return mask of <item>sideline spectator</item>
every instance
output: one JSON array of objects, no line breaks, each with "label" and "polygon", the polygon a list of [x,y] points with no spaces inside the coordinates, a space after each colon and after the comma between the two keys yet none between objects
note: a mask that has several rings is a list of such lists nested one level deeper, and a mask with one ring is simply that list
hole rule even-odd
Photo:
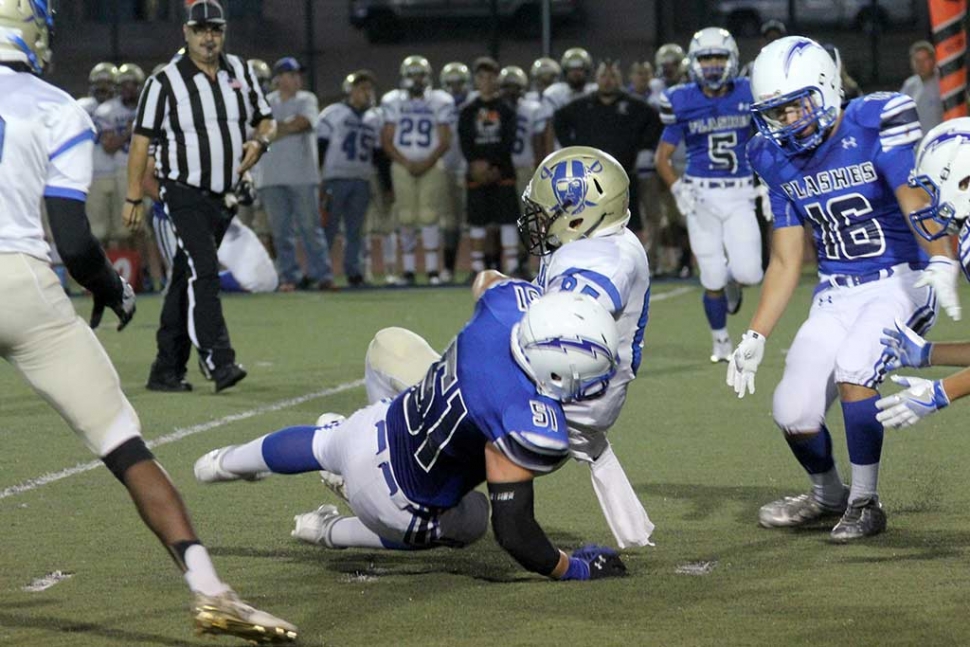
[{"label": "sideline spectator", "polygon": [[914,99],[922,131],[927,132],[943,121],[943,106],[940,93],[939,74],[936,63],[936,54],[934,46],[929,41],[921,40],[913,43],[909,51],[911,65],[914,75],[906,79],[902,86],[900,91]]}]

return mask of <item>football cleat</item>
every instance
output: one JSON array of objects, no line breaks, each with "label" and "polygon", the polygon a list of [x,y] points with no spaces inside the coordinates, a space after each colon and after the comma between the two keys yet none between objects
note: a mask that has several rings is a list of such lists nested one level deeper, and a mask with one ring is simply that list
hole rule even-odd
[{"label": "football cleat", "polygon": [[842,502],[836,506],[829,506],[819,502],[811,492],[792,497],[785,497],[762,506],[759,511],[759,525],[766,528],[789,527],[798,527],[824,518],[840,516],[846,509],[849,489],[844,487]]},{"label": "football cleat", "polygon": [[210,483],[234,481],[238,480],[255,481],[261,480],[269,476],[272,472],[259,472],[248,475],[239,475],[224,469],[221,464],[224,455],[235,446],[232,445],[213,450],[205,454],[194,463],[194,473],[197,480],[202,483]]},{"label": "football cleat", "polygon": [[290,535],[305,542],[330,548],[343,548],[334,545],[330,537],[333,526],[338,521],[347,517],[340,514],[336,506],[327,504],[321,506],[315,511],[294,516],[295,527]]},{"label": "football cleat", "polygon": [[231,635],[258,644],[288,644],[296,642],[298,630],[293,624],[253,607],[241,599],[232,589],[212,597],[196,592],[193,607],[194,623],[198,634]]},{"label": "football cleat", "polygon": [[738,313],[743,303],[743,294],[741,285],[737,282],[731,279],[726,285],[724,289],[727,302],[727,314],[734,315]]},{"label": "football cleat", "polygon": [[847,507],[841,519],[831,532],[830,538],[833,542],[844,543],[865,537],[880,534],[887,528],[886,515],[879,500],[877,494],[852,501]]},{"label": "football cleat", "polygon": [[332,472],[324,470],[320,470],[321,482],[336,495],[345,501],[349,501],[345,481],[342,476]]},{"label": "football cleat", "polygon": [[726,362],[730,361],[733,354],[733,345],[729,336],[718,339],[714,339],[713,344],[712,353],[709,360],[713,363]]}]

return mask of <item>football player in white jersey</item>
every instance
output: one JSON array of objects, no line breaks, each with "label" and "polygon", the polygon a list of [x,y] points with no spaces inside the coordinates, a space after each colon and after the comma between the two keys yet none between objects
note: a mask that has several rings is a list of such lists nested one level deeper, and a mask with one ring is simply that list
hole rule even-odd
[{"label": "football player in white jersey", "polygon": [[[930,197],[930,205],[909,215],[915,231],[929,241],[949,236],[958,236],[960,262],[965,277],[970,280],[970,151],[970,118],[963,117],[948,120],[930,130],[924,137],[917,150],[915,167],[909,185],[924,189]],[[965,369],[945,378],[932,381],[917,377],[892,376],[893,381],[905,387],[904,391],[880,399],[875,403],[880,412],[876,417],[885,427],[898,428],[912,426],[927,416],[970,394],[970,369]],[[890,359],[886,369],[892,371],[905,367],[920,368],[931,366],[970,366],[970,342],[929,342],[898,319],[894,327],[883,331],[886,336],[881,340]]]},{"label": "football player in white jersey", "polygon": [[[115,179],[115,165],[113,155],[118,146],[118,142],[109,142],[112,151],[108,151],[101,140],[100,128],[93,153],[93,178],[86,205],[87,216],[91,224],[92,231],[97,239],[104,243],[108,241],[112,232],[111,224],[121,205],[122,197],[118,194]],[[92,69],[89,75],[90,95],[78,101],[93,120],[98,107],[115,96],[117,92],[117,67],[109,62],[100,62]]]},{"label": "football player in white jersey", "polygon": [[[88,226],[83,207],[91,180],[95,128],[89,116],[70,96],[35,76],[41,74],[50,57],[49,40],[54,18],[45,0],[1,0],[0,5],[0,126],[5,131],[0,150],[0,302],[0,352],[36,391],[48,401],[129,492],[142,519],[171,554],[195,596],[194,613],[197,630],[234,635],[245,639],[290,642],[296,640],[296,627],[246,604],[218,577],[207,552],[197,538],[180,495],[143,440],[138,416],[121,390],[119,376],[91,328],[98,326],[107,307],[119,316],[121,330],[135,314],[135,294],[111,266]],[[50,267],[50,250],[44,236],[40,210],[42,200],[46,206],[54,239],[66,266],[77,281],[92,292],[94,303],[90,327],[77,315]]]},{"label": "football player in white jersey", "polygon": [[[441,160],[448,175],[447,182],[447,207],[443,213],[442,223],[444,239],[443,252],[444,267],[441,272],[441,282],[449,283],[455,275],[458,251],[462,228],[465,223],[465,206],[466,202],[465,179],[467,163],[462,153],[458,132],[458,122],[457,117],[451,125],[451,142],[449,150]],[[441,88],[450,94],[454,100],[456,113],[476,94],[471,87],[472,83],[471,72],[466,64],[459,62],[451,62],[443,66],[439,79]]]},{"label": "football player in white jersey", "polygon": [[439,163],[451,146],[451,125],[456,118],[454,99],[445,91],[432,89],[432,69],[427,59],[421,56],[409,56],[403,60],[400,68],[401,88],[385,94],[381,101],[385,121],[382,133],[382,146],[385,153],[392,161],[391,171],[397,220],[401,229],[402,263],[405,279],[411,285],[415,280],[416,227],[420,227],[425,267],[430,282],[440,282],[439,248],[440,244],[440,224],[449,177]]},{"label": "football player in white jersey", "polygon": [[[782,316],[800,280],[805,236],[809,226],[817,246],[819,282],[813,293],[811,310],[785,353],[785,371],[773,395],[772,417],[811,484],[811,491],[768,503],[759,510],[759,524],[769,528],[795,527],[841,517],[829,534],[834,543],[857,541],[884,531],[887,519],[877,494],[884,430],[876,403],[889,359],[879,339],[897,318],[921,333],[929,329],[936,319],[937,302],[955,319],[961,318],[956,282],[959,269],[944,240],[927,241],[914,234],[905,215],[926,206],[926,193],[908,184],[921,131],[914,101],[899,93],[875,93],[852,101],[843,109],[839,65],[818,42],[796,36],[778,39],[764,48],[755,60],[751,78],[752,112],[759,131],[746,147],[749,163],[768,189],[774,218],[771,257],[756,310],[728,366],[727,382],[740,397],[754,392],[754,379],[769,337]],[[832,439],[824,418],[836,399],[840,401],[851,472],[851,487],[844,484],[834,460]]]},{"label": "football player in white jersey", "polygon": [[532,84],[532,89],[526,93],[526,98],[541,103],[543,92],[549,87],[559,81],[562,73],[560,64],[552,58],[542,57],[534,61],[530,69],[530,77]]},{"label": "football player in white jersey", "polygon": [[317,125],[318,150],[321,161],[322,187],[321,195],[327,195],[327,218],[325,227],[328,243],[332,247],[343,220],[344,238],[344,271],[350,287],[358,287],[364,284],[364,270],[361,264],[364,222],[370,198],[370,181],[375,169],[375,148],[380,137],[381,117],[374,107],[374,77],[369,71],[361,70],[349,75],[345,80],[349,86],[345,90],[346,98],[323,109],[320,114]]},{"label": "football player in white jersey", "polygon": [[[710,358],[713,363],[728,361],[733,348],[727,325],[727,314],[736,314],[741,304],[740,285],[754,285],[762,280],[761,239],[755,211],[756,188],[744,148],[754,132],[749,107],[752,101],[748,78],[738,78],[738,49],[733,37],[724,29],[710,26],[695,33],[688,49],[691,82],[666,90],[661,101],[660,114],[665,127],[656,157],[657,171],[675,198],[679,211],[686,217],[691,246],[699,266],[701,283],[704,288],[703,307],[711,332],[713,347]],[[677,146],[686,144],[688,161],[686,170],[679,174],[671,161]]]},{"label": "football player in white jersey", "polygon": [[[604,152],[589,147],[570,147],[554,153],[541,162],[523,198],[527,213],[520,219],[519,228],[529,252],[543,255],[536,284],[547,292],[576,291],[592,296],[614,316],[621,337],[617,371],[603,397],[563,406],[569,423],[570,453],[576,460],[589,464],[593,486],[607,521],[620,547],[648,545],[654,527],[606,438],[606,432],[614,425],[625,401],[627,388],[640,367],[644,332],[648,317],[650,280],[647,256],[636,235],[627,228],[629,177],[617,161]],[[393,396],[416,382],[439,356],[419,335],[400,327],[380,330],[369,346],[365,360],[365,385],[370,402]],[[507,279],[497,271],[480,272],[472,289],[476,297],[492,284]],[[325,473],[324,484],[339,490],[339,481]]]},{"label": "football player in white jersey", "polygon": [[563,54],[560,65],[566,80],[553,83],[542,92],[541,101],[547,126],[545,136],[546,140],[545,149],[551,151],[558,147],[552,125],[553,116],[557,110],[574,100],[597,91],[597,84],[590,81],[593,74],[593,62],[591,56],[585,49],[577,47],[569,49]]}]

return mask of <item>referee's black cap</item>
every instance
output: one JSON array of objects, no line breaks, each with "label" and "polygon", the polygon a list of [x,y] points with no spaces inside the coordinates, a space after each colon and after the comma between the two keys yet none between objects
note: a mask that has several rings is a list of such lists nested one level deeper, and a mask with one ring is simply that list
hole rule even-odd
[{"label": "referee's black cap", "polygon": [[210,24],[223,25],[226,23],[224,10],[220,3],[216,0],[197,0],[187,7],[186,25],[191,26],[202,24]]}]

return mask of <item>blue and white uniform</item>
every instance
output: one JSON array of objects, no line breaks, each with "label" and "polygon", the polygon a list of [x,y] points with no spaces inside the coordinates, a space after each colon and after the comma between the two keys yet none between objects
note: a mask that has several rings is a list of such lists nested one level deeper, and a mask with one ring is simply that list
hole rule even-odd
[{"label": "blue and white uniform", "polygon": [[559,402],[538,394],[534,384],[515,362],[510,347],[511,329],[541,292],[528,282],[511,280],[488,289],[477,302],[473,316],[420,383],[401,393],[392,401],[384,400],[359,411],[345,421],[324,427],[314,435],[313,452],[321,467],[344,476],[350,507],[366,526],[386,540],[413,545],[434,545],[439,538],[438,516],[456,505],[485,479],[484,445],[491,442],[511,461],[538,474],[554,471],[568,456],[568,436],[565,415]]},{"label": "blue and white uniform", "polygon": [[575,458],[590,461],[600,454],[607,444],[604,434],[615,424],[624,404],[629,383],[635,378],[641,363],[645,328],[648,320],[650,282],[648,261],[643,246],[635,234],[625,227],[620,233],[577,240],[564,245],[550,255],[543,257],[535,283],[545,292],[562,291],[578,291],[593,297],[615,317],[619,334],[618,368],[605,393],[596,399],[563,404],[569,422],[571,451]]},{"label": "blue and white uniform", "polygon": [[687,83],[665,90],[660,105],[660,114],[665,127],[661,141],[674,146],[685,143],[688,163],[681,180],[689,190],[692,213],[685,213],[692,250],[697,259],[702,286],[711,291],[721,291],[732,277],[742,284],[757,284],[762,280],[761,240],[755,213],[755,191],[751,169],[745,155],[745,147],[754,132],[750,112],[752,97],[748,78],[735,78],[724,96],[708,97],[697,83]]},{"label": "blue and white uniform", "polygon": [[895,190],[906,183],[914,162],[914,149],[922,136],[913,100],[897,93],[876,93],[849,103],[836,130],[809,154],[791,157],[759,134],[747,146],[752,167],[769,188],[775,229],[811,225],[817,247],[820,283],[816,289],[809,317],[800,329],[787,355],[785,374],[774,395],[776,422],[788,432],[818,430],[835,395],[834,383],[842,382],[876,388],[886,375],[881,342],[882,328],[891,328],[896,316],[922,334],[936,321],[936,299],[931,289],[912,287],[927,260],[899,208]]}]

